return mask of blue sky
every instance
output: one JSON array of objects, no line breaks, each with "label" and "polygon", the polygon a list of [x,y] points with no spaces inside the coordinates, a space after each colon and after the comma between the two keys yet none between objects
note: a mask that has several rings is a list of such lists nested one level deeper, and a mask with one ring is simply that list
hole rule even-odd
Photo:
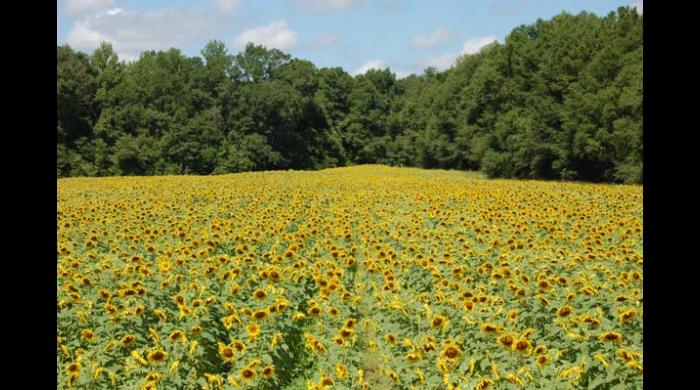
[{"label": "blue sky", "polygon": [[411,73],[420,73],[429,66],[445,69],[451,66],[459,54],[477,52],[480,47],[495,40],[502,42],[507,34],[518,25],[534,23],[538,18],[547,19],[563,11],[575,14],[585,10],[603,16],[621,6],[636,6],[642,11],[642,0],[335,0],[58,0],[57,5],[57,44],[68,43],[75,49],[90,53],[102,41],[110,41],[122,59],[133,60],[144,50],[164,50],[171,47],[181,48],[186,55],[198,55],[208,39],[222,40],[233,54],[248,41],[280,49],[296,57],[310,60],[319,67],[342,67],[351,74],[361,73],[367,69],[388,67],[401,77]]}]

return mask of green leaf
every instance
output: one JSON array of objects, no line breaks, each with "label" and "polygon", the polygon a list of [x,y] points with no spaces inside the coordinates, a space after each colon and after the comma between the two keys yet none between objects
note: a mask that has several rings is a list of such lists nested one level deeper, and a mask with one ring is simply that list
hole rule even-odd
[{"label": "green leaf", "polygon": [[601,385],[606,382],[605,381],[603,378],[597,378],[591,382],[588,387],[589,390],[591,390],[595,389],[600,385]]}]

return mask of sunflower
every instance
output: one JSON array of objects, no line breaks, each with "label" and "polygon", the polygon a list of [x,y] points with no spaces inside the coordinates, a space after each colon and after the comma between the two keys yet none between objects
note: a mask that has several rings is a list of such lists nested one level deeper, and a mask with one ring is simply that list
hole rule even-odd
[{"label": "sunflower", "polygon": [[438,371],[444,374],[448,373],[449,369],[449,366],[446,361],[442,358],[438,358],[436,362],[436,367]]},{"label": "sunflower", "polygon": [[240,372],[240,377],[245,381],[249,381],[254,379],[257,375],[256,371],[253,368],[249,367],[245,367],[247,368],[243,368]]},{"label": "sunflower", "polygon": [[269,316],[269,311],[266,309],[260,309],[262,310],[255,311],[253,314],[253,318],[256,320],[263,320]]},{"label": "sunflower", "polygon": [[354,328],[355,324],[356,326],[356,320],[353,318],[347,319],[344,325],[345,328],[350,329]]},{"label": "sunflower", "polygon": [[347,377],[349,373],[348,372],[347,368],[341,363],[337,363],[335,367],[336,376],[340,379]]},{"label": "sunflower", "polygon": [[497,333],[500,331],[500,327],[498,325],[487,323],[483,324],[482,324],[480,328],[481,328],[482,332],[487,333]]},{"label": "sunflower", "polygon": [[328,386],[334,386],[335,384],[335,383],[332,378],[325,376],[321,376],[320,380],[319,381],[319,386],[323,387],[321,388]]},{"label": "sunflower", "polygon": [[201,327],[202,326],[196,325],[190,328],[190,332],[195,336],[200,334],[203,332],[203,328]]},{"label": "sunflower", "polygon": [[83,329],[80,334],[83,339],[89,342],[93,342],[94,341],[96,337],[93,331],[89,329]]},{"label": "sunflower", "polygon": [[389,344],[391,345],[395,345],[396,344],[398,340],[396,336],[394,334],[390,333],[384,336],[385,341]]},{"label": "sunflower", "polygon": [[67,371],[71,374],[75,374],[80,372],[81,366],[79,362],[73,362],[66,366],[66,371]]},{"label": "sunflower", "polygon": [[560,308],[559,308],[557,312],[557,316],[562,317],[568,316],[568,315],[572,313],[573,309],[569,306],[567,305]]},{"label": "sunflower", "polygon": [[235,356],[235,352],[233,348],[229,345],[226,345],[220,342],[218,344],[218,352],[223,361],[228,363],[232,363],[236,361]]},{"label": "sunflower", "polygon": [[625,364],[627,365],[627,366],[634,369],[640,373],[643,373],[643,366],[639,363],[635,361],[631,361]]},{"label": "sunflower", "polygon": [[260,289],[256,289],[253,293],[253,298],[260,301],[264,300],[267,296],[267,293],[264,291]]},{"label": "sunflower", "polygon": [[442,351],[441,350],[441,355],[446,357],[449,359],[454,359],[458,358],[461,354],[461,350],[458,348],[454,346],[449,346]]},{"label": "sunflower", "polygon": [[186,337],[183,331],[179,330],[175,330],[169,335],[169,339],[173,342],[186,342]]},{"label": "sunflower", "polygon": [[522,338],[518,340],[513,344],[513,350],[517,352],[527,352],[531,347],[532,346],[530,341],[526,338]]},{"label": "sunflower", "polygon": [[573,378],[577,381],[581,376],[582,370],[581,366],[577,365],[574,365],[570,367],[563,370],[559,373],[559,376],[563,378]]},{"label": "sunflower", "polygon": [[296,312],[292,317],[292,320],[295,321],[299,321],[303,320],[306,316],[305,314],[300,312]]},{"label": "sunflower", "polygon": [[387,374],[392,381],[396,383],[398,383],[400,382],[400,378],[398,374],[394,371],[389,370]]},{"label": "sunflower", "polygon": [[272,377],[272,375],[274,375],[276,368],[275,370],[275,366],[271,365],[264,367],[261,373],[261,377],[264,379],[268,379]]},{"label": "sunflower", "polygon": [[167,320],[167,315],[163,310],[159,309],[155,309],[154,312],[154,313],[160,320],[165,321]]},{"label": "sunflower", "polygon": [[318,317],[319,316],[322,314],[322,310],[321,308],[317,306],[314,306],[308,309],[308,314]]},{"label": "sunflower", "polygon": [[341,336],[337,336],[332,338],[333,343],[334,343],[339,346],[345,345],[344,344],[345,342]]},{"label": "sunflower", "polygon": [[527,338],[531,336],[535,331],[536,330],[532,328],[528,328],[524,331],[523,331],[520,337],[521,338]]},{"label": "sunflower", "polygon": [[410,363],[414,363],[420,360],[421,357],[420,354],[416,353],[409,353],[405,355],[405,360],[409,362]]},{"label": "sunflower", "polygon": [[510,348],[513,344],[515,342],[515,338],[510,334],[502,334],[498,339],[498,343],[506,347]]},{"label": "sunflower", "polygon": [[546,355],[542,354],[537,356],[536,361],[537,365],[541,367],[545,367],[544,366],[548,361],[549,363],[549,357]]},{"label": "sunflower", "polygon": [[110,299],[112,295],[109,291],[104,289],[100,289],[98,292],[99,296],[104,300],[106,300]]},{"label": "sunflower", "polygon": [[432,319],[430,324],[433,329],[437,329],[439,328],[444,330],[447,326],[447,320],[444,316],[438,315]]},{"label": "sunflower", "polygon": [[149,382],[157,382],[161,380],[162,379],[162,375],[161,374],[156,372],[151,372],[153,373],[149,373],[146,377],[145,380]]},{"label": "sunflower", "polygon": [[489,379],[489,378],[485,378],[478,382],[475,388],[477,390],[484,390],[490,387],[490,385],[494,382]]},{"label": "sunflower", "polygon": [[127,346],[133,343],[137,338],[137,336],[130,334],[128,334],[121,338],[120,342],[123,346]]},{"label": "sunflower", "polygon": [[185,301],[185,298],[181,295],[179,294],[173,297],[173,298],[177,305],[184,305]]},{"label": "sunflower", "polygon": [[221,321],[225,328],[228,330],[234,325],[238,326],[242,323],[239,317],[233,314],[222,318]]},{"label": "sunflower", "polygon": [[68,379],[68,383],[69,387],[72,387],[78,379],[80,375],[79,373],[73,373],[75,374],[70,374],[70,375]]},{"label": "sunflower", "polygon": [[245,350],[245,345],[242,340],[236,339],[232,339],[229,345],[233,347],[234,349],[240,353],[243,353]]},{"label": "sunflower", "polygon": [[520,378],[515,373],[511,372],[507,374],[506,379],[515,384],[521,386],[525,385],[524,384]]},{"label": "sunflower", "polygon": [[590,328],[592,329],[596,328],[600,326],[601,322],[600,320],[594,317],[590,316],[584,316],[581,318],[581,322],[586,323],[588,323]]},{"label": "sunflower", "polygon": [[259,325],[256,323],[249,323],[246,327],[246,331],[249,338],[254,339],[258,336],[261,330]]},{"label": "sunflower", "polygon": [[436,350],[436,346],[434,342],[426,342],[428,343],[424,343],[422,346],[423,351],[426,352],[434,351]]},{"label": "sunflower", "polygon": [[168,357],[168,356],[167,352],[160,350],[151,350],[147,355],[147,360],[153,364],[158,364],[167,361]]},{"label": "sunflower", "polygon": [[289,306],[289,302],[286,300],[281,300],[277,303],[276,308],[279,312],[283,311]]},{"label": "sunflower", "polygon": [[342,328],[339,333],[339,334],[343,339],[347,339],[352,337],[354,335],[354,331],[352,329]]},{"label": "sunflower", "polygon": [[634,308],[630,308],[630,309],[622,311],[619,313],[620,322],[625,322],[631,320],[637,313],[636,309]]},{"label": "sunflower", "polygon": [[319,340],[314,340],[312,344],[312,349],[317,353],[321,353],[326,351],[326,348],[324,344]]},{"label": "sunflower", "polygon": [[610,332],[606,332],[599,334],[598,338],[603,341],[609,341],[618,343],[622,340],[622,336],[620,333],[612,331],[608,331]]},{"label": "sunflower", "polygon": [[598,353],[600,354],[593,355],[593,358],[601,362],[602,365],[603,363],[603,366],[608,367],[609,364],[602,353]]},{"label": "sunflower", "polygon": [[211,388],[215,388],[212,386],[217,384],[218,388],[221,388],[221,378],[219,375],[204,373],[205,378],[206,376],[207,381],[211,387]]},{"label": "sunflower", "polygon": [[142,357],[140,352],[137,350],[132,350],[129,356],[139,363],[145,366],[146,365],[148,365],[148,362]]},{"label": "sunflower", "polygon": [[274,334],[270,342],[270,348],[274,349],[279,343],[282,339],[283,334],[280,332],[278,332]]},{"label": "sunflower", "polygon": [[624,360],[627,362],[630,362],[635,360],[634,354],[631,352],[625,349],[619,349],[617,352],[618,356],[619,356]]}]

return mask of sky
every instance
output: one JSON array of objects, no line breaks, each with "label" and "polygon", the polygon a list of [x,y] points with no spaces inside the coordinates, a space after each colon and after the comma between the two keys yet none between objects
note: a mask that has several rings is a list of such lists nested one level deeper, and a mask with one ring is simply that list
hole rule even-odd
[{"label": "sky", "polygon": [[509,32],[517,26],[534,23],[539,18],[548,19],[564,11],[573,14],[585,11],[603,16],[621,6],[633,6],[643,13],[643,0],[189,0],[57,0],[57,45],[67,43],[74,49],[89,53],[103,41],[111,42],[121,60],[136,60],[142,51],[180,48],[187,56],[199,56],[202,49],[210,39],[223,41],[234,55],[250,41],[271,48],[277,48],[295,57],[312,61],[318,67],[341,67],[354,76],[372,68],[389,68],[401,78],[413,73],[419,74],[430,65],[440,70],[450,68],[460,54],[476,53],[481,47],[496,40],[502,43]]}]

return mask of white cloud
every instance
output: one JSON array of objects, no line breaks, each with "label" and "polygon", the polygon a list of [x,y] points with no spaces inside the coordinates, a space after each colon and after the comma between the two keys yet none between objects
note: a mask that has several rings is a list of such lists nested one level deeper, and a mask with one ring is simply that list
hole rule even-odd
[{"label": "white cloud", "polygon": [[115,0],[68,0],[65,4],[65,9],[69,14],[74,15],[92,12],[100,11],[112,4]]},{"label": "white cloud", "polygon": [[385,67],[385,63],[383,60],[379,59],[377,60],[373,60],[369,61],[361,66],[351,73],[354,76],[360,75],[366,73],[368,70],[373,69],[382,69]]},{"label": "white cloud", "polygon": [[90,27],[89,21],[77,21],[74,25],[68,35],[67,42],[72,46],[79,49],[91,49],[97,47],[103,41],[109,40],[110,39]]},{"label": "white cloud", "polygon": [[332,33],[325,35],[310,44],[310,48],[313,49],[317,49],[332,45],[333,44],[337,42],[339,38],[337,34],[333,33]]},{"label": "white cloud", "polygon": [[476,38],[471,38],[465,42],[462,48],[461,54],[475,54],[479,52],[483,47],[498,40],[498,38],[494,36],[488,36],[484,37]]},{"label": "white cloud", "polygon": [[232,13],[235,9],[239,7],[242,2],[242,0],[213,0],[214,5],[220,10],[226,13]]},{"label": "white cloud", "polygon": [[449,68],[454,64],[456,59],[458,55],[454,53],[448,53],[441,56],[433,58],[426,60],[425,65],[428,67],[435,67],[438,71],[442,71]]},{"label": "white cloud", "polygon": [[454,40],[457,38],[457,34],[451,33],[447,30],[443,28],[439,28],[429,35],[421,35],[414,37],[411,43],[411,46],[421,49],[431,49],[441,44],[449,42]]},{"label": "white cloud", "polygon": [[632,3],[631,7],[636,8],[638,13],[641,14],[643,13],[643,0],[636,0]]},{"label": "white cloud", "polygon": [[297,0],[297,5],[302,8],[308,10],[315,12],[322,12],[339,11],[354,5],[361,4],[364,0]]},{"label": "white cloud", "polygon": [[457,58],[461,55],[465,55],[476,54],[485,46],[495,41],[499,41],[496,36],[488,36],[482,37],[470,38],[464,43],[460,52],[458,53],[447,53],[437,57],[430,58],[424,61],[424,65],[428,67],[435,67],[437,70],[442,71],[449,68],[454,65]]},{"label": "white cloud", "polygon": [[67,37],[67,42],[76,49],[89,51],[95,48],[103,41],[110,42],[121,59],[135,59],[142,51],[151,50],[165,50],[172,47],[181,49],[199,40],[206,40],[216,35],[224,24],[220,17],[211,11],[188,9],[178,9],[169,8],[152,11],[139,12],[116,9],[83,18],[75,22]]},{"label": "white cloud", "polygon": [[405,71],[396,71],[395,74],[397,79],[402,79],[407,77],[414,73],[415,72]]},{"label": "white cloud", "polygon": [[286,50],[295,47],[297,43],[297,33],[289,28],[285,20],[278,21],[274,21],[269,24],[253,28],[245,31],[238,35],[234,40],[234,47],[241,49],[249,42],[264,46],[267,48],[275,48],[281,50]]}]

